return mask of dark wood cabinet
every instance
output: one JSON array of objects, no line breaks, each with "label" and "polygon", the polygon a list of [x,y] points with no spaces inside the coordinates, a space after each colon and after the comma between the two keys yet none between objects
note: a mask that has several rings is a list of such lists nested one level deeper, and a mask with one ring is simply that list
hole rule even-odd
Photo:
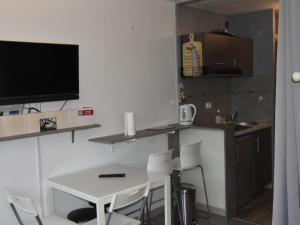
[{"label": "dark wood cabinet", "polygon": [[252,74],[253,61],[252,56],[252,40],[250,39],[229,36],[209,33],[203,33],[203,66],[204,74],[228,74],[244,76],[251,76]]},{"label": "dark wood cabinet", "polygon": [[205,33],[203,36],[203,59],[204,73],[207,74],[218,74],[222,73],[225,74],[229,74],[233,72],[232,70],[233,66],[233,58],[232,54],[231,47],[232,38],[228,36]]},{"label": "dark wood cabinet", "polygon": [[257,192],[263,189],[263,187],[272,182],[272,153],[271,148],[272,150],[271,141],[271,128],[268,128],[255,133],[253,136],[254,146],[254,173],[255,177],[254,184],[254,191]]},{"label": "dark wood cabinet", "polygon": [[250,39],[233,37],[232,39],[233,45],[234,57],[233,59],[236,67],[241,69],[243,77],[244,76],[252,76],[253,74],[253,41]]},{"label": "dark wood cabinet", "polygon": [[237,206],[241,206],[249,201],[253,198],[253,167],[252,152],[253,148],[252,141],[252,137],[251,135],[247,135],[236,139],[235,150],[236,157],[237,189]]},{"label": "dark wood cabinet", "polygon": [[235,150],[236,158],[235,162],[236,168],[236,185],[237,191],[236,195],[237,203],[237,207],[241,206],[251,200],[257,192],[261,190],[268,184],[272,182],[272,156],[271,133],[271,128],[266,128],[259,131],[255,132],[236,138],[235,143]]}]

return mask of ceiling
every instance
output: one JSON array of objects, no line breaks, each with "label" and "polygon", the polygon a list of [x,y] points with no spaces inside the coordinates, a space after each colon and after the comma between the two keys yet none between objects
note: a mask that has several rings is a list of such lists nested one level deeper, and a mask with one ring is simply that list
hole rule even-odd
[{"label": "ceiling", "polygon": [[[203,10],[212,12],[225,15],[234,15],[246,13],[256,11],[272,8],[278,9],[278,1],[280,0],[201,0],[197,1],[190,1],[194,3],[184,4],[187,6],[200,9]],[[190,0],[185,0],[186,3]],[[185,1],[180,0],[183,2]]]}]

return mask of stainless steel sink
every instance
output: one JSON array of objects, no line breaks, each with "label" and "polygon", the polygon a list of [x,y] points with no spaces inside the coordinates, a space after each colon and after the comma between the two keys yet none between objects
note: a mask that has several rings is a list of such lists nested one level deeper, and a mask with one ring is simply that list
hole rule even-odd
[{"label": "stainless steel sink", "polygon": [[240,126],[251,126],[258,125],[258,123],[256,122],[246,122],[240,121],[237,121],[233,122],[233,123]]},{"label": "stainless steel sink", "polygon": [[232,123],[235,125],[235,130],[237,131],[247,129],[252,127],[256,125],[258,125],[258,123],[256,122],[239,122],[237,121]]},{"label": "stainless steel sink", "polygon": [[250,126],[246,126],[236,125],[235,124],[234,129],[237,131],[247,129],[252,127]]}]

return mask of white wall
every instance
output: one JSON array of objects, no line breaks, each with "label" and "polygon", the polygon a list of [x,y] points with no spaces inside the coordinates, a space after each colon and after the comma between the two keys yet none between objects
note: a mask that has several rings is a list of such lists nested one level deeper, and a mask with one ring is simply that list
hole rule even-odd
[{"label": "white wall", "polygon": [[[80,45],[80,101],[69,101],[66,108],[71,108],[85,106],[93,106],[96,111],[96,120],[103,127],[91,130],[81,131],[76,133],[75,145],[71,143],[69,133],[40,137],[40,144],[43,178],[112,162],[119,162],[139,167],[145,167],[148,153],[160,151],[167,147],[167,140],[165,135],[154,137],[152,144],[146,138],[129,145],[125,143],[118,145],[114,153],[107,152],[107,146],[88,142],[88,138],[107,135],[123,131],[123,112],[128,111],[135,111],[137,121],[137,128],[141,129],[159,123],[166,123],[177,120],[176,99],[176,92],[175,7],[173,3],[161,0],[28,0],[24,1],[14,0],[2,0],[0,4],[0,39],[7,40],[42,42],[73,43]],[[13,191],[27,195],[33,198],[37,205],[39,201],[37,184],[35,152],[37,148],[37,138],[24,139],[0,143],[0,187],[5,186]],[[0,224],[18,225],[7,205],[5,200],[0,192]],[[59,200],[58,211],[63,214],[80,203],[76,199],[68,200],[64,197]],[[43,103],[43,110],[57,110],[63,102]]]},{"label": "white wall", "polygon": [[[202,164],[204,168],[204,172],[206,180],[207,191],[208,195],[209,203],[212,212],[225,216],[226,206],[225,178],[225,154],[224,131],[217,129],[212,129],[206,128],[200,129],[192,129],[181,131],[180,136],[180,140],[182,145],[186,144],[190,144],[198,142],[202,140],[201,150],[200,155]],[[193,184],[196,186],[196,192],[197,202],[202,204],[206,204],[203,186],[200,169],[186,172],[182,177],[182,182],[185,182]]]}]

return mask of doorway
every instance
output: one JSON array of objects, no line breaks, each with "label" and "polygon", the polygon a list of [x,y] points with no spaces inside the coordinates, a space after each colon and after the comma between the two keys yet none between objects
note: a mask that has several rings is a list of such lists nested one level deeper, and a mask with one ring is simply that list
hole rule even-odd
[{"label": "doorway", "polygon": [[[226,202],[226,212],[227,218],[244,222],[265,225],[270,225],[272,221],[273,191],[272,178],[274,155],[274,129],[275,107],[276,61],[278,24],[278,0],[258,0],[248,1],[240,0],[224,2],[223,0],[211,2],[207,1],[187,1],[183,4],[177,4],[177,26],[178,44],[182,35],[208,33],[215,33],[244,38],[253,39],[253,74],[248,77],[212,77],[208,79],[185,78],[179,73],[178,81],[181,86],[190,88],[187,92],[187,101],[196,105],[198,114],[202,117],[196,121],[198,126],[214,127],[216,111],[220,108],[224,119],[229,120],[234,114],[238,121],[256,122],[260,124],[268,124],[269,140],[269,147],[270,151],[267,156],[263,156],[259,164],[269,164],[271,180],[262,183],[261,188],[256,188],[256,179],[260,180],[264,170],[262,166],[261,173],[257,166],[257,157],[253,151],[257,151],[257,144],[262,149],[262,142],[257,142],[257,133],[252,133],[246,143],[246,149],[249,154],[245,154],[245,161],[248,166],[247,171],[248,175],[242,175],[243,181],[241,181],[248,195],[243,199],[238,199],[238,180],[235,145],[237,140],[234,129],[226,133],[226,151],[229,156],[226,160],[226,187],[227,191]],[[206,103],[211,103],[213,109],[207,110]],[[182,62],[181,52],[178,52],[178,62]],[[219,224],[213,222],[209,224]]]}]

